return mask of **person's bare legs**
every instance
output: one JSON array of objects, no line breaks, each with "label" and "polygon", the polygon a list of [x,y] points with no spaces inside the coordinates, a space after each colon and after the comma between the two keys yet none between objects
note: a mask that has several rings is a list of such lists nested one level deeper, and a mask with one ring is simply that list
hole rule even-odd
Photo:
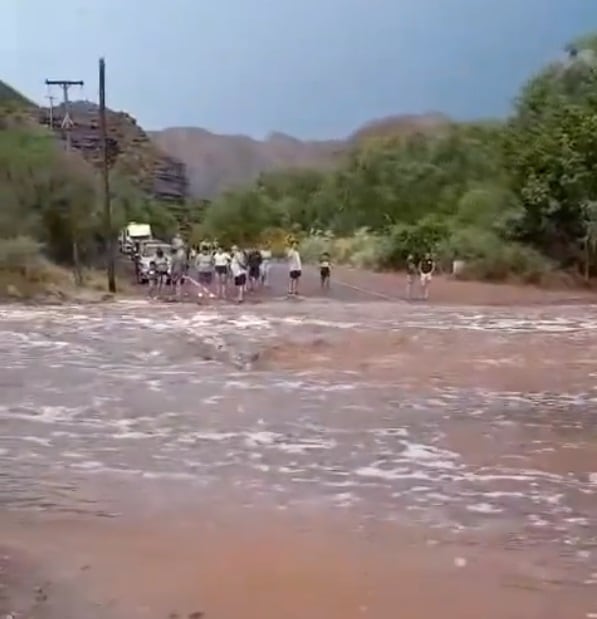
[{"label": "person's bare legs", "polygon": [[422,277],[421,280],[421,285],[422,299],[426,301],[429,299],[429,289],[430,279],[427,277]]},{"label": "person's bare legs", "polygon": [[406,293],[406,297],[408,301],[412,300],[414,278],[410,275],[407,276]]}]

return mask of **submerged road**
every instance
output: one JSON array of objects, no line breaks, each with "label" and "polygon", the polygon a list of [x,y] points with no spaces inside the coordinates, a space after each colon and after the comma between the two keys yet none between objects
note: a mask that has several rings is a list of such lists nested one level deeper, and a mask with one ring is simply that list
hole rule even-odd
[{"label": "submerged road", "polygon": [[[402,299],[403,290],[388,290],[363,277],[358,286],[344,281],[341,274],[332,273],[331,285],[329,290],[321,289],[318,268],[306,264],[300,281],[299,294],[311,298],[326,298],[331,300],[347,302],[370,301],[397,301]],[[271,275],[272,295],[284,295],[288,288],[288,270],[286,265],[282,263],[275,263],[272,267]]]},{"label": "submerged road", "polygon": [[[306,268],[302,302],[285,301],[286,269],[281,264],[273,267],[271,297],[259,304],[198,306],[134,300],[96,306],[0,307],[0,534],[0,546],[16,543],[90,596],[106,612],[98,616],[97,605],[79,617],[174,617],[182,598],[198,595],[206,616],[227,619],[352,618],[396,619],[396,608],[407,604],[411,617],[546,619],[586,617],[593,612],[597,579],[597,377],[594,353],[597,346],[597,321],[592,307],[488,308],[444,307],[375,302],[376,295],[334,282],[327,301],[320,290],[316,270]],[[290,349],[289,365],[240,369],[223,352]],[[309,547],[304,523],[321,537]],[[284,513],[293,524],[292,535],[278,523]],[[157,596],[170,607],[151,614]],[[338,527],[347,533],[331,545]]]}]

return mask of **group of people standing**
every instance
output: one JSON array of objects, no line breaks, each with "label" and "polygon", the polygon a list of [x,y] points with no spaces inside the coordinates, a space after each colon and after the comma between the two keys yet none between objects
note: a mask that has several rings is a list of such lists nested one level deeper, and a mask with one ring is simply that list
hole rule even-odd
[{"label": "group of people standing", "polygon": [[[160,295],[166,285],[178,298],[182,293],[182,286],[187,280],[200,289],[199,296],[206,295],[226,300],[231,283],[235,290],[235,300],[240,303],[244,301],[247,293],[268,286],[273,256],[270,247],[243,249],[234,244],[228,251],[217,243],[204,242],[195,248],[186,248],[181,238],[177,236],[172,241],[170,257],[160,247],[151,263],[149,296]],[[415,284],[418,280],[422,300],[428,300],[431,281],[436,270],[436,265],[431,253],[425,253],[419,261],[411,254],[406,259],[406,299],[412,301]],[[303,267],[297,241],[292,241],[287,249],[286,256],[288,275],[288,296],[295,296],[299,294],[299,288]],[[331,258],[329,252],[325,251],[320,255],[319,262],[320,283],[322,289],[329,289],[331,277]]]},{"label": "group of people standing", "polygon": [[243,302],[246,293],[268,285],[272,256],[272,250],[268,247],[260,249],[256,248],[242,249],[234,244],[228,252],[218,245],[212,246],[203,243],[194,256],[192,251],[190,263],[194,264],[197,275],[198,284],[208,289],[212,288],[215,278],[216,290],[216,296],[221,299],[226,298],[230,280],[236,289],[236,301]]},{"label": "group of people standing", "polygon": [[436,265],[431,253],[425,253],[418,263],[413,255],[409,254],[406,261],[407,282],[406,289],[406,296],[408,301],[413,300],[413,296],[415,280],[418,278],[421,292],[421,298],[425,301],[429,299],[429,288],[436,269]]},{"label": "group of people standing", "polygon": [[[179,297],[182,293],[182,285],[187,281],[198,288],[200,297],[204,294],[221,299],[227,298],[230,285],[234,285],[236,302],[243,302],[247,293],[269,285],[270,272],[272,261],[272,251],[270,247],[243,249],[236,245],[227,250],[218,244],[205,241],[195,248],[187,247],[178,235],[172,240],[171,255],[167,257],[163,249],[158,249],[152,263],[149,292],[150,296],[160,295],[167,285],[175,296]],[[302,262],[297,243],[292,241],[287,251],[288,277],[288,295],[298,295],[300,279],[302,274]]]}]

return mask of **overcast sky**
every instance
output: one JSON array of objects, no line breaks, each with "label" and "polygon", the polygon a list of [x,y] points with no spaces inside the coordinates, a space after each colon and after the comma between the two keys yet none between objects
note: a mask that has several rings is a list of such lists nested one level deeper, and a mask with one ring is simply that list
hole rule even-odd
[{"label": "overcast sky", "polygon": [[342,137],[370,118],[399,113],[441,111],[458,118],[506,115],[515,93],[528,76],[556,55],[569,39],[597,28],[597,0],[61,0],[0,0],[0,78],[41,103],[46,93],[44,79],[83,79],[86,83],[82,93],[74,91],[72,97],[97,98],[97,57],[105,55],[109,77],[108,105],[131,112],[147,130],[173,126],[200,126],[222,133],[246,133],[259,137],[275,129],[302,137]]}]

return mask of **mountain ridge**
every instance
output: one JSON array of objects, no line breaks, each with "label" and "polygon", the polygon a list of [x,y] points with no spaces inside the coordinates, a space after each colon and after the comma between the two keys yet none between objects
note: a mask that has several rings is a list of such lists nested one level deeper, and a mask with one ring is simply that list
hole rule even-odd
[{"label": "mountain ridge", "polygon": [[[345,153],[369,139],[422,132],[432,132],[453,124],[450,118],[438,112],[395,115],[370,120],[345,137],[338,139],[302,139],[281,131],[272,131],[263,140],[248,135],[216,133],[201,127],[175,126],[156,131],[144,131],[130,113],[108,109],[109,135],[115,146],[116,166],[149,194],[163,200],[181,202],[187,197],[211,200],[224,191],[252,183],[262,172],[298,168],[327,169],[333,167]],[[73,146],[97,166],[100,151],[98,127],[98,105],[91,101],[71,101],[70,108],[74,119]],[[0,80],[0,104],[4,107],[19,108],[37,122],[50,127],[50,109],[37,105]],[[60,122],[64,112],[62,105],[54,107],[54,131],[61,138]]]},{"label": "mountain ridge", "polygon": [[252,182],[263,172],[288,168],[303,168],[308,167],[325,168],[333,166],[339,157],[349,149],[371,138],[383,137],[433,131],[450,125],[452,121],[446,116],[437,112],[397,115],[370,120],[343,139],[319,140],[304,140],[280,131],[272,131],[262,140],[241,134],[224,134],[212,132],[202,127],[171,127],[158,131],[149,131],[148,135],[162,151],[185,164],[190,194],[196,197],[210,199],[222,192]]}]

